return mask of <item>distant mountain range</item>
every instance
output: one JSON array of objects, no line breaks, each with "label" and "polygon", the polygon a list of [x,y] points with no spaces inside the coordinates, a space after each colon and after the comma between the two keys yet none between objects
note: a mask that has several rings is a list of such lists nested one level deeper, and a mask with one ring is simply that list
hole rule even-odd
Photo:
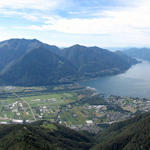
[{"label": "distant mountain range", "polygon": [[71,47],[60,49],[58,47],[49,45],[41,42],[35,39],[31,40],[23,39],[11,39],[6,41],[0,42],[0,81],[1,85],[10,85],[33,86],[54,84],[69,83],[74,81],[86,79],[100,76],[117,74],[125,71],[135,64],[139,62],[135,60],[136,59],[131,58],[120,52],[111,52],[107,50],[97,47],[87,47],[79,45],[75,45]]},{"label": "distant mountain range", "polygon": [[150,61],[150,48],[132,48],[122,51],[127,55],[131,57],[132,57],[145,60]]}]

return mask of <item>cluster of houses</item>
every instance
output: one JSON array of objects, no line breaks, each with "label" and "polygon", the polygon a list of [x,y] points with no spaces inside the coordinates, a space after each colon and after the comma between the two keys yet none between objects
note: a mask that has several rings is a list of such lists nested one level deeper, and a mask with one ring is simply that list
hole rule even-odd
[{"label": "cluster of houses", "polygon": [[15,115],[19,116],[21,115],[20,111],[25,111],[24,107],[23,106],[22,102],[17,101],[13,103],[8,105],[9,108],[11,112],[17,114]]},{"label": "cluster of houses", "polygon": [[92,105],[88,106],[88,109],[95,109],[96,112],[99,112],[101,110],[107,110],[107,106],[103,105]]},{"label": "cluster of houses", "polygon": [[[131,108],[131,113],[134,108],[136,110],[134,111],[149,112],[150,110],[150,100],[145,98],[136,98],[121,96],[111,96],[107,99],[108,101],[108,102],[119,106],[124,109],[126,107],[127,107]],[[130,112],[130,109],[128,109],[129,110]]]}]

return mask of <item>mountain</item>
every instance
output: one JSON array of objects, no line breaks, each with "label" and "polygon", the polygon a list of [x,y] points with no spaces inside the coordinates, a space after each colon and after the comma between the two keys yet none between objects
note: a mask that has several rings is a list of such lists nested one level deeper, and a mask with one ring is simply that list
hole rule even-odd
[{"label": "mountain", "polygon": [[0,42],[0,85],[7,85],[30,86],[36,86],[54,84],[68,83],[69,82],[82,80],[107,75],[112,75],[124,72],[128,69],[134,64],[138,63],[136,60],[129,57],[124,54],[115,52],[111,52],[107,50],[97,47],[87,47],[79,45],[75,45],[71,47],[65,48],[61,51],[58,47],[49,45],[41,42],[35,39],[31,40],[25,39],[11,39],[6,41]]},{"label": "mountain", "polygon": [[16,124],[6,125],[0,125],[0,150],[87,150],[92,146],[92,142],[88,136],[75,131],[55,123],[51,123],[47,121],[39,121],[34,123],[28,124],[20,124],[14,125]]},{"label": "mountain", "polygon": [[71,77],[72,80],[76,73],[76,68],[69,62],[62,57],[57,55],[56,54],[51,52],[47,49],[43,47],[39,47],[28,52],[24,55],[12,63],[7,66],[1,73],[0,75],[1,83],[5,83],[5,85],[15,85],[28,86],[45,85],[63,83],[67,82],[69,81],[65,81]]},{"label": "mountain", "polygon": [[47,44],[41,42],[35,39],[31,40],[25,39],[11,39],[9,40],[8,40],[0,42],[0,71],[7,65],[13,61],[24,55],[24,54],[32,49],[34,49],[40,46],[43,46],[45,48],[50,50],[50,51],[55,53],[58,54],[60,50],[55,46],[51,46]]},{"label": "mountain", "polygon": [[145,60],[150,61],[150,48],[133,48],[129,49],[122,51],[129,56],[132,57]]},{"label": "mountain", "polygon": [[133,118],[129,120],[117,123],[113,125],[109,128],[102,132],[97,135],[96,138],[99,144],[98,144],[91,149],[92,150],[149,150],[150,146],[150,113],[146,113]]},{"label": "mountain", "polygon": [[120,55],[98,47],[87,47],[79,45],[74,45],[74,46],[67,48],[63,49],[62,51],[62,55],[67,59],[75,66],[78,68],[78,72],[83,75],[86,76],[90,77],[94,77],[102,75],[109,75],[119,73],[124,71],[128,69],[132,66],[131,65],[135,64],[138,62],[136,60],[128,57],[122,54],[120,57]]},{"label": "mountain", "polygon": [[116,51],[115,54],[117,54],[117,55],[121,57],[119,58],[121,58],[125,61],[130,64],[136,64],[141,62],[139,61],[138,61],[135,59],[134,59],[121,51]]}]

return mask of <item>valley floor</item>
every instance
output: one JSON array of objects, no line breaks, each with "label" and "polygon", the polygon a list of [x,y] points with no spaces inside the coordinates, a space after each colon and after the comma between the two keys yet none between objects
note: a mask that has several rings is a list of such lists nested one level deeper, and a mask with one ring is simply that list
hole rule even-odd
[{"label": "valley floor", "polygon": [[39,87],[13,87],[9,86],[5,87],[0,87],[0,124],[20,123],[29,122],[33,122],[37,120],[49,120],[52,122],[57,122],[73,129],[78,130],[87,130],[96,133],[101,130],[113,123],[128,119],[136,115],[141,113],[150,111],[150,100],[143,98],[124,97],[118,96],[107,96],[97,93],[94,89],[87,87],[82,87],[78,84],[70,84],[66,85],[55,86]]}]

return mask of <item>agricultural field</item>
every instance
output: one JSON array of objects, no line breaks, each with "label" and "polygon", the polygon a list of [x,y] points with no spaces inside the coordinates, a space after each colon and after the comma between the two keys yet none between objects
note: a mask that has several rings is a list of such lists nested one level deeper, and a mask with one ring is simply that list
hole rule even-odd
[{"label": "agricultural field", "polygon": [[85,97],[93,93],[87,89],[84,88],[77,85],[62,85],[64,86],[46,87],[1,87],[0,90],[0,119],[2,120],[11,121],[16,120],[21,121],[29,120],[27,121],[32,121],[42,119],[47,119],[53,121],[57,121],[58,119],[58,114],[60,111],[61,107],[67,106],[71,103],[75,103]]},{"label": "agricultural field", "polygon": [[76,84],[70,84],[72,85],[67,85],[43,87],[0,87],[0,123],[6,124],[9,123],[23,123],[32,122],[38,120],[47,120],[59,123],[74,129],[89,130],[92,132],[97,132],[107,126],[113,123],[125,120],[132,117],[137,114],[150,111],[150,100],[142,98],[123,97],[117,96],[107,96],[100,94],[96,93],[96,91],[92,89],[80,86]]}]

